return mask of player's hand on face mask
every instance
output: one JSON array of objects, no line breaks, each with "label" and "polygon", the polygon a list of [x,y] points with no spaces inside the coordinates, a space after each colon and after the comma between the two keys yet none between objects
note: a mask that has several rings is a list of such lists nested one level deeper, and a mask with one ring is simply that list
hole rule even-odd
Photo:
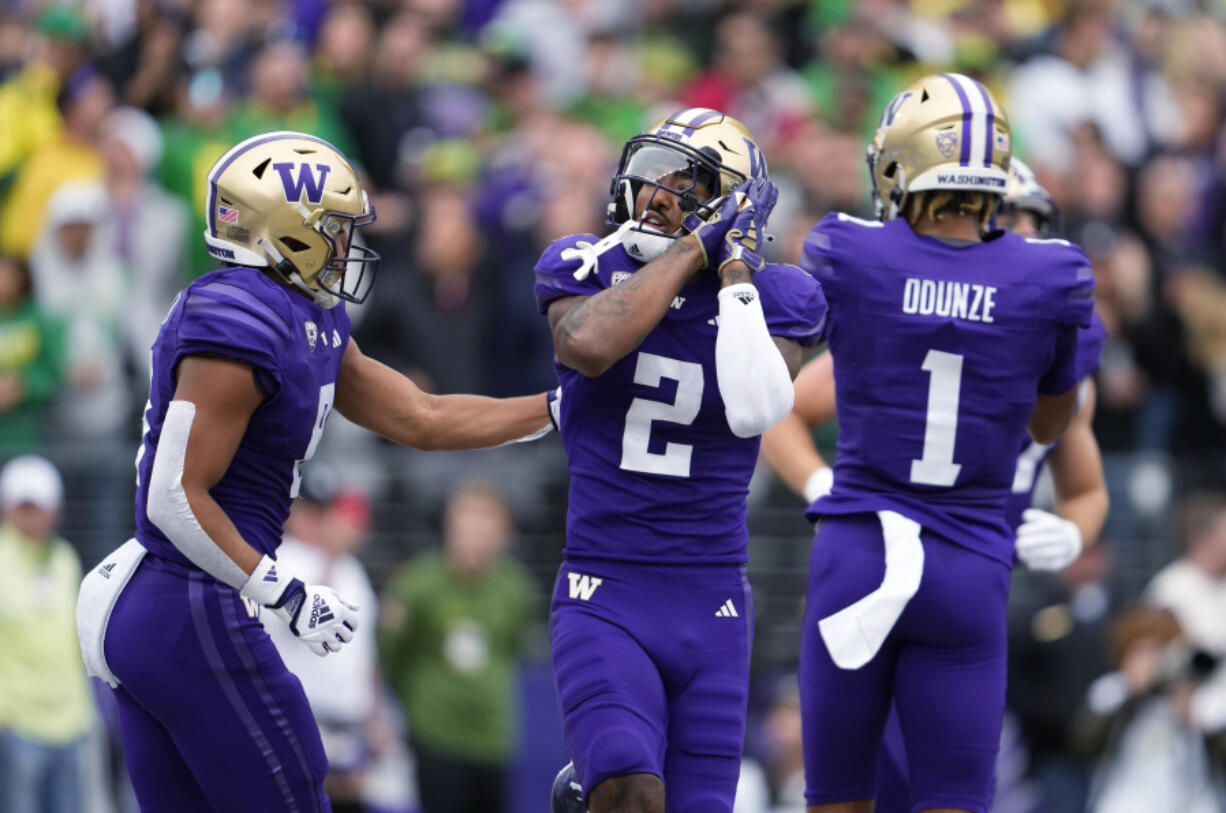
[{"label": "player's hand on face mask", "polygon": [[1068,566],[1080,555],[1083,545],[1081,532],[1075,524],[1049,512],[1030,507],[1023,514],[1023,523],[1018,529],[1016,543],[1017,556],[1032,570],[1045,571],[1058,571]]},{"label": "player's hand on face mask", "polygon": [[714,211],[704,219],[697,211],[686,214],[682,222],[682,231],[697,237],[703,254],[703,268],[707,267],[717,261],[726,235],[736,217],[739,208],[745,197],[734,192],[723,197]]},{"label": "player's hand on face mask", "polygon": [[289,625],[291,631],[316,654],[322,657],[331,652],[339,651],[342,645],[351,641],[358,626],[358,606],[347,601],[329,587],[320,585],[307,585],[294,578],[278,604],[271,605],[272,611]]},{"label": "player's hand on face mask", "polygon": [[778,188],[767,179],[753,179],[740,186],[735,194],[743,199],[743,203],[735,215],[722,243],[718,257],[718,269],[722,270],[729,262],[742,261],[754,272],[760,271],[766,263],[757,251],[765,239],[765,227],[778,198]]}]

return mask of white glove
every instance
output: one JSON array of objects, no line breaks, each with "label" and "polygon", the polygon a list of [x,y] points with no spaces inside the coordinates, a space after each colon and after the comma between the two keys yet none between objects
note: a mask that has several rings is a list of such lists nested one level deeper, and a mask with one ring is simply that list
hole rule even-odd
[{"label": "white glove", "polygon": [[814,470],[806,481],[803,491],[803,496],[809,504],[830,493],[832,489],[834,480],[832,467],[824,466]]},{"label": "white glove", "polygon": [[1044,571],[1058,571],[1069,565],[1080,555],[1083,545],[1081,532],[1074,523],[1049,512],[1031,507],[1023,513],[1023,524],[1018,528],[1016,542],[1016,554],[1031,570]]},{"label": "white glove", "polygon": [[284,573],[278,573],[275,561],[268,556],[264,556],[240,592],[244,596],[270,608],[275,614],[289,625],[291,631],[316,654],[322,657],[339,650],[343,644],[351,641],[358,626],[358,606],[347,601],[329,587],[320,585],[309,585]]}]

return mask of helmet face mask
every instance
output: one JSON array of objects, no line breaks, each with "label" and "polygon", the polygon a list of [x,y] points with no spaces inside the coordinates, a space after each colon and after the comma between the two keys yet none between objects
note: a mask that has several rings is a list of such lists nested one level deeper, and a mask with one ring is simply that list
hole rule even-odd
[{"label": "helmet face mask", "polygon": [[324,307],[332,307],[342,300],[357,303],[364,301],[373,284],[379,260],[378,253],[357,244],[358,228],[375,221],[375,213],[351,165],[336,149],[323,140],[305,134],[285,131],[260,135],[241,142],[226,153],[210,170],[206,207],[208,222],[204,237],[210,253],[220,261],[269,268]]},{"label": "helmet face mask", "polygon": [[[642,224],[641,219],[660,194],[675,195],[681,212],[693,212],[704,219],[715,211],[723,197],[751,178],[767,177],[767,167],[761,152],[745,127],[736,120],[717,111],[704,108],[691,108],[676,112],[628,141],[622,151],[617,172],[612,180],[607,215],[609,225],[624,228],[622,243],[635,259],[646,262],[661,254],[680,235],[666,234]],[[639,206],[642,190],[651,188],[643,206]]]},{"label": "helmet face mask", "polygon": [[875,135],[866,152],[872,184],[874,205],[878,219],[887,220],[900,216],[911,193],[933,190],[972,192],[1001,196],[1005,193],[1011,150],[1011,133],[1007,118],[986,88],[975,80],[957,73],[932,74],[915,81],[892,99],[883,112]]}]

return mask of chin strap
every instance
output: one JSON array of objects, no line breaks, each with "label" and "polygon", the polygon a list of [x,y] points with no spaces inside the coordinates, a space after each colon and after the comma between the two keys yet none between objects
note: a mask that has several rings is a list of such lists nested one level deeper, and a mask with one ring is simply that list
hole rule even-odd
[{"label": "chin strap", "polygon": [[308,286],[295,266],[277,250],[273,244],[261,238],[256,244],[265,251],[273,261],[273,269],[282,276],[291,284],[308,295],[320,306],[326,308],[332,308],[340,301],[338,297],[321,289],[315,289]]}]

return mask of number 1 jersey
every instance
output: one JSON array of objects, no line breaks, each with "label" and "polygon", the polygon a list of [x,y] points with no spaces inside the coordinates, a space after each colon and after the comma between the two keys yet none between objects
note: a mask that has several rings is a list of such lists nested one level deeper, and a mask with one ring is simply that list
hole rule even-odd
[{"label": "number 1 jersey", "polygon": [[997,233],[982,243],[956,245],[915,233],[904,219],[876,223],[833,212],[817,224],[806,239],[802,263],[820,282],[831,306],[827,335],[833,359],[840,432],[833,491],[809,507],[809,518],[891,509],[956,542],[1012,566],[1014,536],[1004,519],[1004,505],[1014,478],[1018,450],[1038,394],[1061,394],[1076,386],[1078,329],[1091,323],[1094,279],[1089,261],[1078,247],[1061,240],[1027,240],[1011,233]]},{"label": "number 1 jersey", "polygon": [[[640,345],[599,376],[589,377],[554,361],[563,392],[561,434],[567,452],[570,479],[566,558],[582,558],[666,564],[737,563],[747,561],[746,495],[758,453],[759,439],[735,437],[727,423],[714,368],[720,281],[712,271],[702,271],[680,291],[665,316]],[[816,279],[795,266],[771,264],[754,276],[770,332],[812,347],[822,336],[827,305]],[[588,259],[597,263],[585,279],[574,278],[584,262],[569,251],[582,241],[597,244],[595,235],[573,235],[551,244],[536,266],[535,293],[543,315],[553,300],[572,295],[591,296],[628,278],[642,267],[618,245]]]}]

